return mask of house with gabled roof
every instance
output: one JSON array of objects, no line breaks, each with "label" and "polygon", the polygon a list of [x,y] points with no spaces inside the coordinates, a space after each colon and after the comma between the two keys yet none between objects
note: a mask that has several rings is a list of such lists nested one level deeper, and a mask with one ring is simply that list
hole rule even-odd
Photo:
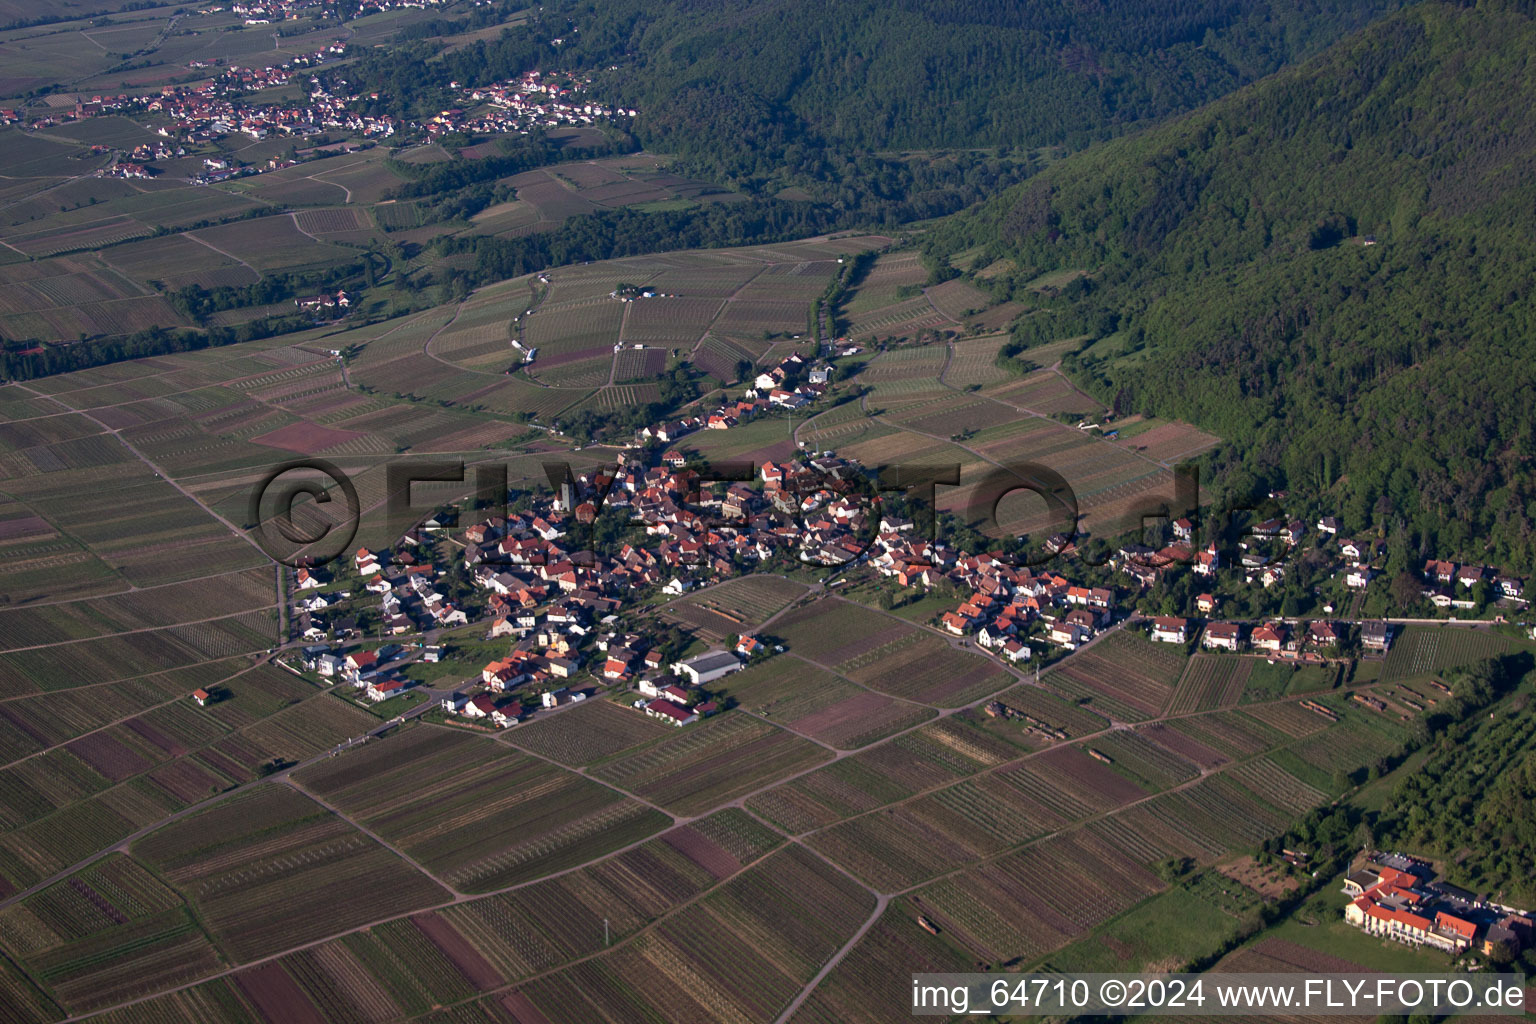
[{"label": "house with gabled roof", "polygon": [[1240,624],[1223,622],[1214,622],[1207,625],[1202,636],[1202,645],[1208,649],[1219,649],[1233,651],[1239,650],[1242,644],[1242,628]]}]

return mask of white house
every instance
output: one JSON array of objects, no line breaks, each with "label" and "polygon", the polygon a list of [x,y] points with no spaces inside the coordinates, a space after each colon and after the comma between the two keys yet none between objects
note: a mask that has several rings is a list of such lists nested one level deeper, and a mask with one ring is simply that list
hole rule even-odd
[{"label": "white house", "polygon": [[647,715],[661,719],[679,727],[696,721],[698,716],[695,712],[670,700],[663,698],[655,698],[645,704],[645,711]]},{"label": "white house", "polygon": [[1152,641],[1182,644],[1186,642],[1188,637],[1188,620],[1178,617],[1156,617],[1153,621],[1150,637]]},{"label": "white house", "polygon": [[1373,570],[1369,566],[1361,564],[1352,567],[1348,570],[1345,580],[1347,586],[1353,589],[1362,589],[1367,588],[1373,576]]},{"label": "white house", "polygon": [[1241,642],[1241,627],[1237,623],[1211,623],[1206,627],[1202,640],[1203,646],[1209,649],[1221,649],[1234,651],[1239,649]]}]

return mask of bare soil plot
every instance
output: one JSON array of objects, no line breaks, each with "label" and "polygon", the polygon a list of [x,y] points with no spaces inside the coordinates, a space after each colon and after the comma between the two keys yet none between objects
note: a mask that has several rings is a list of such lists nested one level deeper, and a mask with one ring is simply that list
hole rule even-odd
[{"label": "bare soil plot", "polygon": [[253,443],[305,454],[317,453],[366,436],[361,432],[342,430],[306,422],[298,422],[249,439]]}]

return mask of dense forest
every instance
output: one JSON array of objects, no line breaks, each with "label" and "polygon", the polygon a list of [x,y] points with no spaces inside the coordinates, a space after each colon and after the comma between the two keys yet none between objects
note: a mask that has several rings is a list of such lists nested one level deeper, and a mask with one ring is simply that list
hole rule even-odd
[{"label": "dense forest", "polygon": [[840,209],[870,212],[888,222],[885,207],[932,187],[919,177],[958,179],[950,164],[903,157],[901,150],[1016,150],[1020,159],[1037,147],[1084,144],[1202,104],[1319,50],[1399,4],[1393,0],[1262,0],[1165,0],[1064,5],[1004,0],[910,0],[809,5],[773,0],[724,5],[717,0],[558,0],[532,9],[526,26],[444,52],[433,39],[414,39],[369,52],[344,70],[356,91],[375,95],[370,110],[403,117],[452,102],[449,82],[491,82],[535,68],[591,74],[596,96],[641,110],[631,130],[648,149],[681,157],[679,169],[766,195],[793,185]]},{"label": "dense forest", "polygon": [[1082,336],[1086,344],[1063,364],[1116,409],[1190,419],[1228,439],[1207,475],[1219,501],[1290,487],[1309,509],[1339,516],[1351,532],[1377,525],[1390,538],[1394,573],[1432,552],[1487,560],[1521,573],[1536,567],[1536,487],[1528,462],[1536,447],[1536,317],[1527,295],[1536,267],[1536,83],[1525,70],[1536,36],[1530,11],[1495,2],[1468,8],[1429,2],[1384,19],[1300,68],[1278,74],[1174,123],[1073,156],[930,234],[926,254],[937,273],[953,264],[982,270],[978,284],[1035,306],[1015,331],[1022,345]]},{"label": "dense forest", "polygon": [[624,102],[643,111],[636,128],[646,146],[678,154],[725,177],[776,180],[793,174],[833,184],[849,176],[844,166],[859,155],[890,151],[1081,144],[1143,122],[1188,110],[1320,49],[1396,5],[1390,0],[1259,0],[1151,0],[1066,4],[1004,0],[859,0],[809,5],[783,0],[730,4],[712,0],[607,0],[566,5],[561,11],[580,28],[580,53],[597,65],[617,64],[611,86]]}]

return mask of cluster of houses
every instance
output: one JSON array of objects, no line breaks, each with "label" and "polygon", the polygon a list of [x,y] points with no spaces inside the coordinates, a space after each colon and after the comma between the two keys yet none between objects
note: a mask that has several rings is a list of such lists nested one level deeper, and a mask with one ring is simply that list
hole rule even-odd
[{"label": "cluster of houses", "polygon": [[1344,911],[1345,921],[1367,933],[1414,946],[1425,946],[1453,955],[1476,949],[1490,956],[1500,944],[1515,954],[1531,945],[1536,933],[1536,923],[1526,912],[1478,899],[1474,894],[1434,879],[1433,869],[1421,859],[1399,855],[1373,854],[1362,867],[1346,876],[1343,892],[1351,898]]},{"label": "cluster of houses", "polygon": [[[421,630],[468,624],[468,614],[448,600],[435,588],[442,574],[429,560],[419,564],[409,550],[402,550],[386,560],[364,547],[353,554],[353,566],[363,581],[363,592],[377,596],[379,604],[379,634],[394,636]],[[351,593],[323,592],[329,582],[310,568],[300,568],[295,572],[294,629],[302,639],[318,642],[332,635],[342,639],[357,633],[357,618],[353,615],[331,618],[338,609],[350,609]]]},{"label": "cluster of houses", "polygon": [[1046,642],[1069,652],[1083,645],[1111,622],[1116,602],[1111,589],[1079,586],[1057,573],[1037,573],[1026,567],[1017,567],[990,554],[975,555],[951,554],[929,543],[907,541],[901,533],[909,525],[882,521],[882,527],[896,526],[895,533],[882,532],[875,542],[880,551],[870,561],[882,575],[893,577],[904,586],[916,584],[931,585],[940,575],[970,594],[953,610],[940,616],[940,625],[954,636],[974,636],[978,645],[1013,663],[1029,661],[1033,653],[1023,636],[1034,621],[1043,624]]},{"label": "cluster of houses", "polygon": [[508,133],[525,133],[534,128],[589,125],[618,118],[632,118],[638,115],[635,109],[608,105],[581,98],[591,80],[570,74],[529,71],[517,78],[486,86],[464,86],[456,82],[450,83],[450,88],[457,90],[472,104],[488,104],[490,108],[468,115],[462,110],[445,111],[425,126],[429,134],[450,131],[464,131],[489,134]]},{"label": "cluster of houses", "polygon": [[[1322,619],[1293,624],[1282,621],[1263,623],[1250,627],[1244,623],[1217,621],[1203,623],[1181,617],[1157,616],[1149,624],[1149,637],[1152,641],[1183,645],[1199,634],[1201,646],[1210,650],[1240,651],[1249,649],[1282,660],[1321,660],[1345,641],[1345,625]],[[1361,625],[1361,646],[1368,651],[1384,652],[1391,646],[1393,626],[1385,621],[1368,621]],[[1209,595],[1201,595],[1202,610],[1214,609],[1214,599]]]},{"label": "cluster of houses", "polygon": [[630,447],[640,447],[654,441],[670,444],[701,429],[727,430],[749,421],[764,412],[775,409],[798,410],[822,397],[830,389],[831,369],[825,366],[809,367],[805,381],[798,381],[798,376],[809,364],[797,354],[792,354],[778,365],[759,375],[739,399],[727,401],[711,412],[647,426],[638,431]]},{"label": "cluster of houses", "polygon": [[304,647],[301,653],[303,667],[325,678],[352,685],[367,700],[378,703],[403,694],[414,686],[414,682],[399,672],[408,663],[406,658],[414,649],[424,661],[435,661],[441,656],[441,647],[407,648],[397,644],[387,644],[374,648],[360,647],[345,655],[325,643]]},{"label": "cluster of houses", "polygon": [[[1314,538],[1321,542],[1320,549],[1333,559],[1336,575],[1350,591],[1363,591],[1381,574],[1386,544],[1379,540],[1362,541],[1343,536],[1341,523],[1333,516],[1321,516],[1310,529],[1302,520],[1273,518],[1252,525],[1237,544],[1237,563],[1229,568],[1215,542],[1196,550],[1196,523],[1185,517],[1171,523],[1173,541],[1159,549],[1130,543],[1118,549],[1110,560],[1111,566],[1133,578],[1140,587],[1153,586],[1163,574],[1188,566],[1196,576],[1209,578],[1228,568],[1241,570],[1246,585],[1259,585],[1267,589],[1285,581],[1287,573],[1286,556]],[[1431,559],[1425,563],[1423,596],[1438,608],[1473,609],[1477,604],[1471,590],[1485,583],[1492,597],[1525,605],[1525,581],[1495,569]],[[1060,534],[1047,545],[1052,551],[1064,551],[1070,540]]]},{"label": "cluster of houses", "polygon": [[[519,511],[488,516],[461,529],[432,518],[407,533],[396,553],[359,550],[351,560],[367,591],[379,595],[381,635],[468,624],[468,614],[442,595],[440,574],[421,547],[447,529],[463,547],[461,572],[484,593],[486,636],[508,641],[507,653],[484,666],[479,683],[485,692],[456,701],[455,713],[505,726],[524,717],[522,693],[541,692],[553,707],[584,696],[571,690],[583,670],[606,683],[639,688],[647,712],[683,725],[696,719],[712,674],[738,669],[757,641],[746,636],[742,647],[671,666],[673,679],[657,684],[666,671],[663,655],[643,636],[617,632],[616,615],[643,593],[684,594],[708,578],[729,578],[782,557],[831,566],[861,562],[903,588],[925,590],[944,585],[964,596],[938,619],[940,628],[1016,665],[1032,660],[1031,639],[1067,651],[1078,649],[1111,624],[1116,614],[1116,593],[1107,586],[1084,586],[1056,572],[1025,567],[994,553],[969,554],[920,535],[900,516],[871,514],[865,468],[832,452],[800,453],[792,460],[763,463],[751,480],[707,481],[672,442],[702,426],[696,419],[647,428],[642,437],[668,446],[626,449],[613,467],[570,475],[555,495],[538,498]],[[1346,640],[1346,626],[1331,621],[1242,623],[1157,616],[1148,625],[1152,641],[1258,653],[1275,659],[1322,660]],[[296,577],[301,626],[307,639],[324,639],[330,598],[314,573],[300,569]],[[598,552],[573,542],[567,533],[603,515],[620,516],[645,534]],[[342,674],[380,701],[410,685],[374,664],[351,665],[341,662],[322,674]],[[1365,622],[1358,637],[1363,648],[1384,652],[1393,640],[1389,623]],[[800,368],[788,360],[765,375],[780,384]],[[1217,611],[1217,598],[1203,593],[1197,602],[1203,615]]]},{"label": "cluster of houses", "polygon": [[1480,585],[1486,586],[1494,597],[1525,604],[1525,581],[1492,568],[1468,564],[1459,565],[1448,560],[1426,560],[1422,573],[1426,585],[1421,594],[1437,608],[1471,609],[1477,606],[1472,592]]},{"label": "cluster of houses", "polygon": [[[257,2],[235,2],[230,9],[233,14],[243,17],[246,25],[263,25],[298,19],[307,14],[316,15],[324,19],[338,19],[361,16],[396,9],[426,9],[441,6],[446,0],[359,0],[355,3],[338,0],[257,0]],[[216,14],[225,10],[221,5],[202,9],[198,13],[206,15]]]},{"label": "cluster of houses", "polygon": [[[162,86],[156,93],[79,96],[73,109],[51,108],[28,125],[36,129],[101,115],[132,113],[158,114],[169,121],[157,129],[162,136],[190,144],[211,142],[239,133],[257,141],[272,136],[304,137],[330,131],[381,140],[401,134],[431,138],[451,133],[490,134],[524,134],[549,127],[590,125],[615,118],[636,116],[636,111],[579,98],[589,82],[569,75],[544,75],[532,71],[517,79],[482,88],[450,83],[470,104],[469,109],[450,108],[416,123],[354,109],[366,102],[379,100],[379,93],[352,93],[341,80],[324,82],[313,73],[319,66],[349,56],[346,45],[339,40],[317,51],[260,67],[224,66],[194,60],[188,67],[216,71],[205,83]],[[262,104],[246,100],[246,95],[290,84],[307,74],[306,101]],[[248,24],[263,24],[296,16],[297,4],[276,0],[246,7]],[[155,171],[143,165],[148,158],[134,157],[105,172],[121,177],[150,177]],[[376,0],[365,7],[425,6],[441,0]],[[216,172],[193,179],[203,181],[224,180]],[[21,113],[10,111],[10,122],[23,120]]]},{"label": "cluster of houses", "polygon": [[342,311],[351,307],[351,300],[345,290],[339,290],[334,293],[324,293],[295,299],[295,304],[300,310],[317,312],[332,311]]}]

